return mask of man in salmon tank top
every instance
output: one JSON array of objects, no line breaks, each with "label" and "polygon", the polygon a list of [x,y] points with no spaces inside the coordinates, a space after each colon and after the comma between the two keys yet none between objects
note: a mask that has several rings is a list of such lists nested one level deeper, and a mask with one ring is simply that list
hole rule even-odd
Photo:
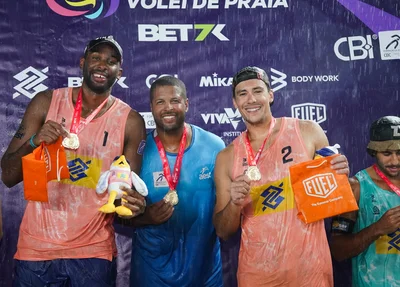
[{"label": "man in salmon tank top", "polygon": [[[310,287],[333,286],[333,276],[331,258],[323,220],[314,223],[306,224],[299,219],[289,178],[289,166],[313,159],[316,151],[330,145],[322,128],[315,122],[290,118],[274,118],[271,112],[271,107],[274,97],[266,71],[257,67],[245,67],[233,77],[233,105],[240,111],[247,129],[217,156],[215,174],[217,197],[213,220],[218,236],[225,240],[237,232],[238,228],[242,229],[237,277],[239,286],[277,286]],[[329,162],[338,174],[349,174],[347,158],[341,155]]]},{"label": "man in salmon tank top", "polygon": [[[112,88],[122,73],[123,52],[120,45],[110,36],[93,39],[87,44],[80,62],[83,78],[82,87],[64,88],[39,92],[28,105],[19,128],[12,139],[1,161],[2,181],[10,188],[23,180],[22,157],[29,154],[41,144],[54,144],[61,136],[69,169],[69,178],[51,181],[47,183],[48,202],[28,201],[20,228],[15,263],[14,286],[115,286],[116,266],[116,248],[113,225],[113,214],[102,213],[98,209],[107,202],[108,193],[96,194],[96,185],[102,172],[108,171],[115,157],[123,154],[129,162],[132,171],[139,173],[141,167],[143,146],[145,141],[145,126],[142,117],[125,103],[111,94]],[[129,219],[144,211],[144,198],[135,191],[128,190],[131,197],[137,199],[130,202],[130,208],[136,211]]]},{"label": "man in salmon tank top", "polygon": [[395,116],[385,116],[373,122],[370,128],[370,141],[367,147],[367,153],[375,159],[375,164],[359,172],[350,180],[354,195],[359,205],[359,210],[335,217],[332,222],[332,235],[331,248],[333,256],[338,260],[352,258],[352,274],[353,286],[366,287],[385,287],[400,286],[400,274],[398,270],[400,263],[400,118]]}]

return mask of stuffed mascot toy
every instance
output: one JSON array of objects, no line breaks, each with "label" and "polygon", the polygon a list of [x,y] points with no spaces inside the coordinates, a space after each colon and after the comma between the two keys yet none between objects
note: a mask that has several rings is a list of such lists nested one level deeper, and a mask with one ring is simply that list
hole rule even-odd
[{"label": "stuffed mascot toy", "polygon": [[[122,186],[129,188],[133,185],[137,191],[143,196],[148,196],[148,191],[146,185],[138,175],[131,171],[130,166],[126,159],[124,155],[118,156],[120,157],[115,158],[109,170],[105,172],[101,175],[96,188],[96,192],[99,194],[103,194],[107,190],[109,194],[109,198],[107,204],[104,205],[98,210],[104,213],[113,213],[115,212],[120,215],[127,216],[132,216],[132,211],[128,208],[122,205],[117,207],[114,205],[114,201],[121,198],[124,193],[120,188]],[[126,202],[123,198],[122,200]]]}]

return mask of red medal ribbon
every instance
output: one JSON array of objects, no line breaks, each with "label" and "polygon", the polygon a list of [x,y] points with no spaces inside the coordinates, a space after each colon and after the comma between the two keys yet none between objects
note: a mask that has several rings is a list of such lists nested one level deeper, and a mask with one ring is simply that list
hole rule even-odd
[{"label": "red medal ribbon", "polygon": [[177,157],[175,162],[173,175],[171,177],[171,172],[166,154],[165,150],[157,134],[154,138],[161,158],[161,160],[163,165],[163,169],[164,175],[167,181],[170,188],[170,190],[175,190],[179,180],[183,157],[186,144],[187,132],[186,126],[184,126],[183,134],[181,139]]},{"label": "red medal ribbon", "polygon": [[247,158],[249,166],[256,166],[259,159],[267,141],[270,136],[271,135],[276,122],[276,118],[272,117],[268,133],[265,138],[262,145],[255,156],[254,155],[250,142],[248,134],[248,131],[246,131],[245,143],[247,154]]},{"label": "red medal ribbon", "polygon": [[81,121],[82,99],[82,88],[80,88],[75,106],[71,125],[70,132],[75,134],[79,134],[93,119],[100,111],[107,101],[108,99],[107,97],[89,116]]},{"label": "red medal ribbon", "polygon": [[400,195],[400,188],[399,188],[392,183],[383,173],[377,166],[375,163],[373,166],[373,168],[377,174],[399,197]]}]

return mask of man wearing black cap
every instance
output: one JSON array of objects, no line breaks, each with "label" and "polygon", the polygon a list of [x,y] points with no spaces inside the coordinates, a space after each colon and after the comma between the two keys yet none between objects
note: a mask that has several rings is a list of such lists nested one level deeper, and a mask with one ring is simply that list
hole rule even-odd
[{"label": "man wearing black cap", "polygon": [[367,147],[367,153],[375,158],[375,164],[357,173],[351,180],[352,188],[359,205],[359,210],[345,214],[334,218],[332,225],[333,236],[331,246],[333,256],[340,261],[352,257],[353,286],[400,286],[400,273],[397,269],[400,265],[400,118],[395,116],[385,116],[373,122],[370,128],[370,141]]},{"label": "man wearing black cap", "polygon": [[[141,167],[142,153],[145,137],[145,128],[143,118],[122,101],[111,95],[112,87],[122,73],[123,52],[119,44],[111,37],[101,37],[89,42],[80,61],[80,67],[83,73],[82,87],[49,90],[38,93],[28,105],[20,126],[3,157],[1,163],[3,181],[9,188],[22,181],[23,177],[21,158],[30,153],[41,144],[54,144],[61,135],[66,153],[70,176],[68,180],[48,182],[48,202],[29,201],[20,227],[19,239],[16,254],[14,286],[113,286],[115,281],[115,261],[116,249],[112,224],[114,215],[105,215],[97,210],[107,201],[107,193],[100,195],[96,194],[96,185],[101,173],[109,169],[114,157],[124,154],[134,172],[139,173]],[[144,210],[144,198],[132,190],[128,190],[131,196],[130,209],[137,211],[131,217]]]},{"label": "man wearing black cap", "polygon": [[[329,145],[325,134],[319,125],[314,122],[289,118],[273,118],[270,107],[275,99],[266,72],[258,67],[246,67],[238,72],[233,79],[233,104],[240,112],[248,129],[217,156],[215,174],[217,197],[213,220],[218,236],[226,240],[241,227],[242,231],[237,278],[239,286],[333,286],[331,259],[323,221],[312,223],[307,225],[298,219],[289,177],[289,167],[294,164],[310,160],[314,157],[315,151]],[[349,173],[346,157],[340,155],[330,162],[337,173]]]}]

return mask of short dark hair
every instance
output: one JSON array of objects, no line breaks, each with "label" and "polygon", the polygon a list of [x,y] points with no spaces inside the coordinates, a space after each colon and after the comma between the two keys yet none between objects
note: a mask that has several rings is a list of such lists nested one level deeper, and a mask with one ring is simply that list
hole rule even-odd
[{"label": "short dark hair", "polygon": [[163,76],[154,81],[151,85],[150,90],[150,102],[152,102],[154,94],[154,90],[158,87],[163,86],[172,86],[176,87],[180,89],[179,95],[185,99],[187,99],[187,95],[186,88],[185,84],[179,79],[175,77],[171,76]]}]

